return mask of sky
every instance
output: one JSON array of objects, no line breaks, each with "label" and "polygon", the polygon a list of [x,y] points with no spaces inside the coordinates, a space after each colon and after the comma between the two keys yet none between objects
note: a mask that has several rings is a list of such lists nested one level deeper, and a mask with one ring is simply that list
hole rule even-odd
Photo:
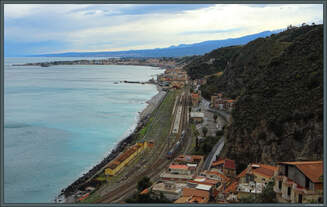
[{"label": "sky", "polygon": [[77,4],[4,4],[4,48],[6,57],[67,52],[118,51],[136,49],[164,48],[174,45],[195,43],[210,40],[216,40],[239,37],[264,31],[286,28],[289,24],[298,25],[303,23],[312,24],[323,24],[323,4],[317,4],[151,4],[97,4],[91,5]]}]

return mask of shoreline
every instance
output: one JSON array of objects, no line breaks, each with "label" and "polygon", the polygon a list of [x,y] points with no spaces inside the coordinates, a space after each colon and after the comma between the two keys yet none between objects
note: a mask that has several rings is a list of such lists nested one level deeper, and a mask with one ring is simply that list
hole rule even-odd
[{"label": "shoreline", "polygon": [[58,203],[59,198],[64,198],[64,203],[66,203],[66,199],[73,195],[78,191],[85,188],[90,186],[95,187],[100,184],[99,180],[97,183],[95,180],[88,180],[97,174],[98,174],[100,170],[111,161],[117,157],[120,153],[124,151],[127,145],[132,143],[137,137],[136,136],[137,134],[147,122],[150,114],[158,107],[164,98],[166,94],[158,84],[153,84],[156,85],[157,93],[148,100],[146,101],[147,105],[141,112],[138,112],[136,126],[132,132],[124,138],[121,139],[117,144],[100,162],[96,164],[87,172],[81,176],[76,179],[70,184],[65,188],[63,188],[55,198],[55,203]]}]

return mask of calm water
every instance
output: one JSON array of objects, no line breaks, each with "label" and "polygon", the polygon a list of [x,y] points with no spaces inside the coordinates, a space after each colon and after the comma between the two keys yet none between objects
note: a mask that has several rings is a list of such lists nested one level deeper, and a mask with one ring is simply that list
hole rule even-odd
[{"label": "calm water", "polygon": [[[67,186],[101,160],[120,140],[126,136],[135,128],[139,113],[148,104],[144,103],[157,93],[155,85],[128,84],[122,83],[114,84],[115,81],[127,80],[144,81],[148,80],[154,75],[164,72],[157,68],[142,66],[120,66],[86,65],[40,67],[32,66],[26,67],[10,66],[14,63],[49,61],[49,58],[5,58],[5,93],[4,100],[5,122],[4,137],[5,157],[4,184],[5,190],[4,194],[6,203],[23,203],[40,202],[45,203],[52,202],[61,189]],[[50,60],[71,60],[74,58],[53,58]]]}]

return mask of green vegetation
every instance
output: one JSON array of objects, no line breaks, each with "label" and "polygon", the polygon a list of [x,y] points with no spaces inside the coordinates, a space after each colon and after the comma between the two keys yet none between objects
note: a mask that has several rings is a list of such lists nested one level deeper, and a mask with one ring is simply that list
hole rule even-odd
[{"label": "green vegetation", "polygon": [[207,75],[217,74],[218,72],[222,72],[225,68],[226,64],[228,64],[229,59],[235,55],[241,47],[239,46],[232,46],[228,47],[220,48],[209,53],[203,56],[199,56],[194,58],[193,59],[185,68],[192,79],[196,79],[201,78]]},{"label": "green vegetation", "polygon": [[[223,92],[224,96],[237,99],[232,115],[233,122],[227,129],[226,143],[221,155],[237,160],[237,165],[252,162],[260,162],[263,157],[269,158],[273,161],[288,160],[296,160],[299,156],[314,160],[322,159],[323,133],[323,31],[322,25],[305,26],[301,27],[292,27],[285,31],[265,38],[259,38],[242,46],[225,48],[220,48],[209,53],[204,56],[195,58],[192,64],[186,66],[188,73],[193,79],[207,77],[207,84],[200,87],[203,97],[209,99],[214,93]],[[213,58],[220,61],[221,65],[213,69],[208,61]],[[215,75],[220,71],[224,72],[219,76]],[[227,54],[223,55],[225,49],[229,50]],[[265,147],[274,145],[274,147],[265,148]]]},{"label": "green vegetation", "polygon": [[197,143],[198,141],[198,146],[196,145],[192,153],[193,154],[198,155],[202,155],[207,156],[210,152],[214,146],[220,139],[222,137],[215,137],[209,136],[203,140],[199,141],[198,139]]},{"label": "green vegetation", "polygon": [[216,114],[218,113],[214,113],[213,117],[215,122],[217,122],[218,115]]},{"label": "green vegetation", "polygon": [[203,135],[206,137],[208,131],[207,127],[203,127],[202,130]]},{"label": "green vegetation", "polygon": [[146,177],[143,177],[139,182],[138,180],[137,187],[138,191],[141,192],[145,189],[151,186],[153,184],[150,182],[150,178],[145,176]]},{"label": "green vegetation", "polygon": [[140,194],[142,193],[141,192],[150,187],[152,184],[149,177],[143,177],[139,182],[138,180],[137,187],[138,191],[130,198],[126,199],[126,202],[129,203],[169,203],[169,201],[168,199],[164,197],[162,193],[159,196],[154,194],[153,193],[149,188],[149,192]]}]

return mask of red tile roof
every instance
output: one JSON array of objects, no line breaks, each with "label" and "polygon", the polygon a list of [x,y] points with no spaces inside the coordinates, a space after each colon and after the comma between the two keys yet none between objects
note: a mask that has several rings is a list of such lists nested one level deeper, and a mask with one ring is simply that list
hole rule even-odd
[{"label": "red tile roof", "polygon": [[299,161],[297,162],[280,162],[280,164],[294,165],[306,176],[313,182],[316,183],[322,183],[322,179],[320,179],[323,174],[323,162],[321,161]]},{"label": "red tile roof", "polygon": [[223,164],[224,164],[224,168],[229,169],[235,169],[235,162],[234,160],[226,159],[222,159],[224,160],[219,160],[212,163],[212,166],[217,166]]},{"label": "red tile roof", "polygon": [[254,165],[259,166],[258,168],[252,169],[252,173],[256,174],[256,173],[261,175],[262,176],[269,178],[272,178],[270,177],[274,176],[274,171],[278,170],[277,169],[277,167],[269,165],[263,164],[251,164],[237,176],[239,178],[244,176],[249,172],[251,167]]},{"label": "red tile roof", "polygon": [[238,184],[238,182],[234,181],[236,182],[231,183],[224,191],[224,193],[235,192],[237,188]]},{"label": "red tile roof", "polygon": [[204,203],[207,201],[201,197],[197,196],[193,196],[188,202],[189,203]]},{"label": "red tile roof", "polygon": [[193,196],[197,196],[201,197],[206,198],[208,199],[210,195],[210,193],[206,191],[202,190],[200,190],[192,188],[183,188],[183,197]]},{"label": "red tile roof", "polygon": [[192,98],[198,98],[199,96],[199,94],[195,93],[193,93],[191,94]]},{"label": "red tile roof", "polygon": [[205,173],[210,174],[214,174],[220,177],[224,180],[228,180],[228,177],[227,177],[223,174],[216,171],[208,171]]},{"label": "red tile roof", "polygon": [[274,175],[274,171],[270,169],[262,167],[260,167],[258,168],[253,170],[253,173],[257,173],[265,177],[270,178]]},{"label": "red tile roof", "polygon": [[140,194],[141,195],[149,193],[149,189],[147,188],[143,190]]},{"label": "red tile roof", "polygon": [[169,168],[174,169],[188,169],[188,166],[186,165],[181,165],[171,164],[169,167]]}]

